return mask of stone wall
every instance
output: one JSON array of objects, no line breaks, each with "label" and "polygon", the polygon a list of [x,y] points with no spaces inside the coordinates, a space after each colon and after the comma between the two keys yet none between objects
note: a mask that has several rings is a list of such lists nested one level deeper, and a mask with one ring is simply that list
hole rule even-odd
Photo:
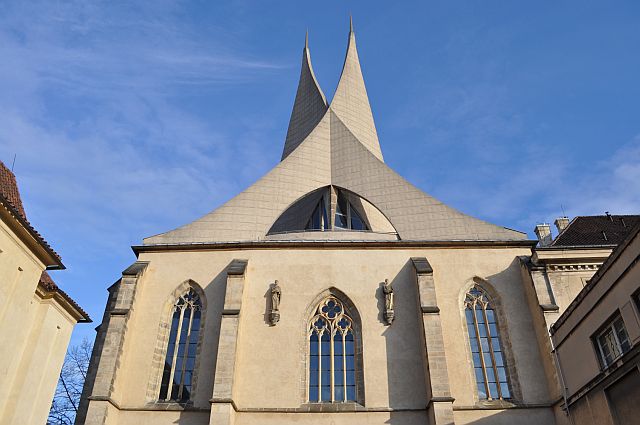
[{"label": "stone wall", "polygon": [[[423,423],[433,402],[448,403],[457,423],[495,423],[486,418],[529,418],[531,423],[554,423],[548,382],[539,350],[530,349],[538,344],[525,294],[518,256],[528,254],[528,248],[488,247],[461,248],[341,249],[336,248],[168,251],[141,253],[139,261],[149,262],[145,273],[138,278],[135,300],[123,337],[127,341],[114,372],[111,399],[120,412],[103,422],[110,424],[141,423],[139,418],[153,415],[155,423],[173,423],[183,414],[187,423],[209,423],[209,416],[196,412],[209,412],[211,400],[226,400],[228,407],[218,406],[214,410],[221,423],[283,423],[290,420],[302,423],[332,420],[353,423]],[[355,409],[354,414],[323,412],[306,402],[307,374],[306,367],[308,312],[318,295],[333,287],[345,294],[357,310],[362,322],[364,406],[346,405],[337,410]],[[189,278],[201,286],[207,301],[206,321],[197,373],[198,387],[188,407],[155,402],[148,396],[154,392],[148,385],[159,372],[153,361],[167,297]],[[465,291],[479,279],[496,296],[502,309],[501,332],[509,342],[511,380],[519,385],[518,398],[512,402],[478,401],[462,304]],[[237,316],[236,348],[224,348],[235,355],[233,372],[220,370],[221,324],[232,311],[224,306],[230,280],[229,269],[237,258],[248,259]],[[419,280],[412,257],[425,257],[434,271],[426,278],[432,280],[437,300],[425,302],[438,310],[423,310],[419,301]],[[381,285],[385,278],[393,284],[395,298],[395,321],[387,327],[383,318],[384,302]],[[282,289],[280,320],[274,327],[269,324],[269,285],[276,280]],[[441,343],[435,344],[432,322],[435,312],[440,323]],[[428,370],[425,366],[427,348],[434,350]],[[445,400],[447,393],[443,380],[448,381],[451,400]],[[214,386],[214,382],[221,388],[226,386],[225,397]],[[436,423],[453,423],[448,418]]]}]

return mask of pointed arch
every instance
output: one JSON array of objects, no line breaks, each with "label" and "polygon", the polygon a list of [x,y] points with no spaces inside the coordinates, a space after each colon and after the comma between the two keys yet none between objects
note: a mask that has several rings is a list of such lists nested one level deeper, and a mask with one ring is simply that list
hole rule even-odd
[{"label": "pointed arch", "polygon": [[285,233],[313,231],[344,231],[369,232],[397,236],[397,232],[394,226],[380,209],[365,198],[354,192],[337,186],[329,185],[315,189],[300,197],[289,205],[272,224],[267,232],[267,236]]},{"label": "pointed arch", "polygon": [[473,373],[472,380],[476,383],[474,393],[477,399],[485,401],[502,400],[514,401],[519,398],[520,393],[510,341],[506,318],[500,294],[488,280],[476,276],[463,287],[460,301],[468,356]]},{"label": "pointed arch", "polygon": [[157,340],[153,355],[152,366],[152,374],[147,390],[147,401],[152,403],[173,402],[184,404],[191,404],[197,387],[197,373],[199,369],[201,348],[204,332],[207,304],[207,300],[203,289],[198,283],[191,279],[187,279],[178,285],[167,298],[162,308]]},{"label": "pointed arch", "polygon": [[362,340],[362,322],[357,308],[347,295],[335,287],[331,287],[318,294],[308,306],[303,319],[303,336],[305,343],[304,357],[303,386],[302,391],[303,403],[356,403],[365,406]]},{"label": "pointed arch", "polygon": [[496,307],[502,309],[502,297],[492,284],[486,279],[477,275],[467,281],[463,286],[459,294],[459,302],[464,303],[465,298],[468,292],[475,286],[482,288],[482,290],[486,292]]}]

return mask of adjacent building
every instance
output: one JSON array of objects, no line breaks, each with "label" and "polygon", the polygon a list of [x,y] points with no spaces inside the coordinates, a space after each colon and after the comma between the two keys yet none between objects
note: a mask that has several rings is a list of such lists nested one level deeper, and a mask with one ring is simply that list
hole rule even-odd
[{"label": "adjacent building", "polygon": [[89,316],[63,291],[57,286],[46,271],[64,269],[64,265],[58,255],[28,221],[20,196],[15,175],[0,161],[0,360],[0,424],[45,424],[73,327],[79,322],[90,322]]},{"label": "adjacent building", "polygon": [[530,257],[521,257],[522,274],[529,307],[533,313],[533,323],[546,375],[555,377],[550,382],[550,396],[556,400],[555,411],[560,421],[568,420],[565,403],[563,399],[564,389],[553,353],[553,347],[549,334],[549,330],[611,254],[616,247],[628,237],[636,225],[640,224],[640,215],[612,215],[607,213],[599,216],[578,216],[571,220],[566,217],[556,218],[557,236],[553,238],[549,224],[538,224],[534,230],[539,240]]},{"label": "adjacent building", "polygon": [[640,413],[640,321],[640,225],[636,228],[605,262],[551,327],[551,332],[561,379],[564,389],[564,406],[574,424],[594,425],[637,424]]},{"label": "adjacent building", "polygon": [[570,221],[567,217],[561,217],[555,220],[558,233],[553,240],[549,224],[538,224],[534,230],[539,240],[531,259],[531,272],[541,306],[545,314],[545,319],[548,328],[568,306],[619,244],[624,241],[636,225],[640,224],[640,215],[614,215],[608,213],[598,216],[578,216]]},{"label": "adjacent building", "polygon": [[439,424],[557,424],[567,419],[557,408],[556,378],[548,348],[538,340],[538,323],[546,330],[527,267],[535,242],[527,239],[526,234],[473,218],[446,205],[412,185],[385,164],[361,70],[354,31],[350,30],[342,74],[332,100],[328,102],[314,75],[307,43],[302,52],[302,69],[280,163],[245,191],[205,216],[172,231],[149,237],[133,248],[138,258],[109,289],[109,298],[99,330],[76,423],[89,425],[160,424]]}]

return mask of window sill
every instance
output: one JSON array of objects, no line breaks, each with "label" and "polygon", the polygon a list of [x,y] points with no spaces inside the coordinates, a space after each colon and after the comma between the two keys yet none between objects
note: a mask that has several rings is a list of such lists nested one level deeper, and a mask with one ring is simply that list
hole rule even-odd
[{"label": "window sill", "polygon": [[623,365],[626,359],[625,360],[625,355],[630,352],[631,352],[634,347],[630,347],[632,348],[624,352],[620,355],[611,361],[612,362],[605,366],[601,367],[601,372],[605,374],[605,375],[610,373],[615,370],[619,367]]},{"label": "window sill", "polygon": [[146,406],[154,410],[178,411],[191,410],[193,407],[193,401],[189,400],[184,402],[170,401],[158,401],[147,403]]},{"label": "window sill", "polygon": [[315,412],[352,412],[366,410],[364,406],[356,402],[323,402],[319,403],[306,403],[301,406],[302,411]]},{"label": "window sill", "polygon": [[506,399],[494,399],[492,400],[478,400],[476,404],[476,408],[495,409],[500,409],[511,408],[516,406],[512,399],[504,400]]}]

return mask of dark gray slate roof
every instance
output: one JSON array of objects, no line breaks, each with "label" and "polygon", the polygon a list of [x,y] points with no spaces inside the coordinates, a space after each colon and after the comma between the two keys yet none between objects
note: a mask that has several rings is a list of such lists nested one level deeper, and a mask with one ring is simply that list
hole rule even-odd
[{"label": "dark gray slate roof", "polygon": [[579,216],[575,217],[564,231],[558,235],[551,245],[551,247],[573,246],[606,246],[619,245],[640,222],[640,215],[602,215],[598,216]]}]

